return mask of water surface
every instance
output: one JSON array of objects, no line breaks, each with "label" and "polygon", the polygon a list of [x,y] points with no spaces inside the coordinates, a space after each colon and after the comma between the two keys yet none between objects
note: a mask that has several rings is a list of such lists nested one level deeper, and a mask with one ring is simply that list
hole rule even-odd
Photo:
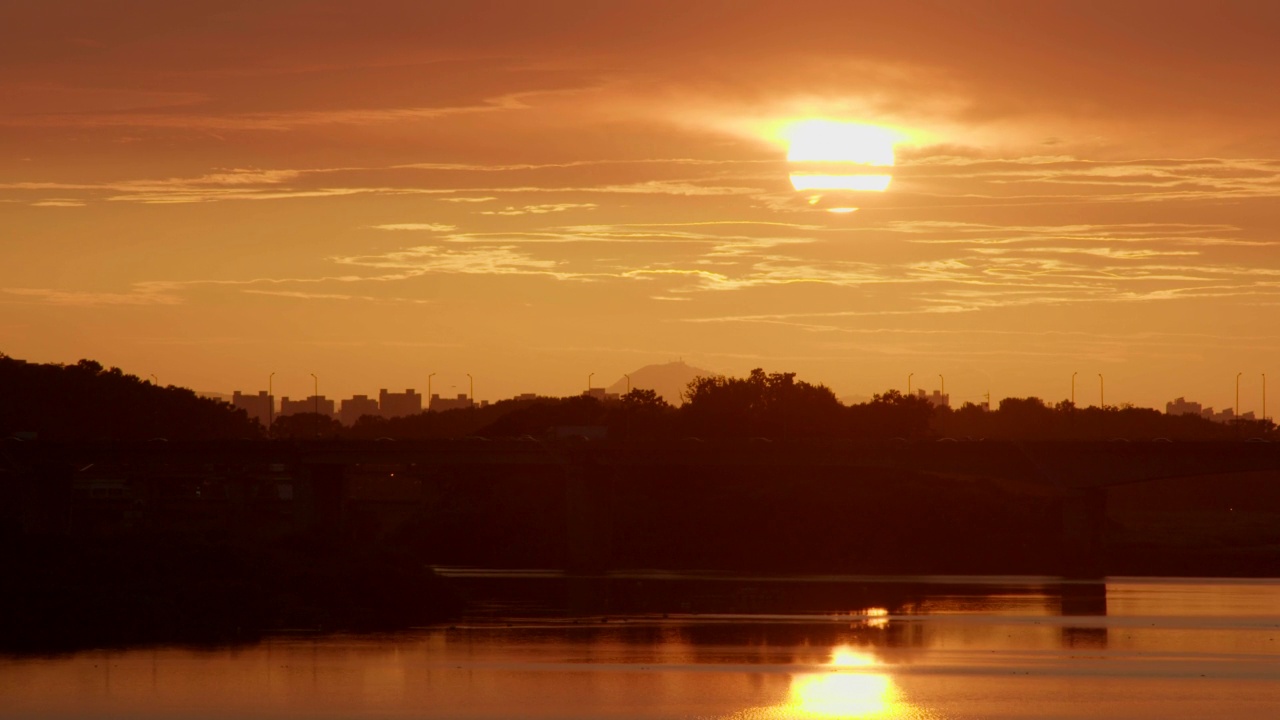
[{"label": "water surface", "polygon": [[[574,612],[549,602],[509,603],[512,583],[566,584],[562,577],[532,578],[490,573],[483,577],[507,582],[474,616],[453,626],[376,636],[277,636],[254,646],[216,649],[156,648],[87,651],[65,656],[0,658],[0,716],[37,718],[163,717],[168,718],[700,718],[720,720],[780,720],[787,718],[1276,718],[1280,707],[1280,581],[1114,579],[1104,583],[1065,584],[1041,579],[780,579],[743,583],[721,578],[625,577],[609,581],[659,604],[686,595],[707,604],[755,606],[739,612]],[[894,606],[828,607],[842,595],[875,597],[880,586]],[[796,612],[778,612],[792,596],[804,599]],[[475,600],[483,594],[485,581],[472,572]],[[540,595],[565,601],[563,592]]]}]

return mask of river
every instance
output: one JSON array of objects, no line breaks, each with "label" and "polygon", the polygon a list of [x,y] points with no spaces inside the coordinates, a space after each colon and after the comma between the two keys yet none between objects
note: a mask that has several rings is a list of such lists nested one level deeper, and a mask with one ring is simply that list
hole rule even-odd
[{"label": "river", "polygon": [[[580,584],[555,573],[452,572],[468,589],[474,612],[454,625],[376,636],[278,634],[258,644],[223,648],[166,647],[83,651],[54,657],[0,657],[0,718],[670,718],[720,720],[778,720],[793,718],[1280,718],[1280,580],[1149,579],[1119,578],[1075,584],[1044,578],[735,578],[635,574]],[[581,607],[583,594],[609,607]]]}]

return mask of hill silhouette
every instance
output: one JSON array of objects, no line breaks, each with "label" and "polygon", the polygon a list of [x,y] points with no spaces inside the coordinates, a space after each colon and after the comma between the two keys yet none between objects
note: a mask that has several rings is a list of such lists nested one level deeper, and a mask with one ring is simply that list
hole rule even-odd
[{"label": "hill silhouette", "polygon": [[158,438],[170,440],[211,440],[261,437],[261,429],[242,412],[215,400],[198,397],[192,390],[174,386],[162,387],[124,373],[118,368],[105,369],[97,362],[83,359],[72,365],[29,363],[0,354],[0,433],[0,438],[19,433],[35,433],[40,440],[148,440]]},{"label": "hill silhouette", "polygon": [[[631,389],[648,389],[653,390],[670,404],[678,406],[684,403],[684,393],[691,381],[698,377],[713,377],[719,373],[691,366],[682,360],[661,364],[648,365],[630,373]],[[621,394],[627,392],[627,381],[624,377],[607,387],[606,392]]]}]

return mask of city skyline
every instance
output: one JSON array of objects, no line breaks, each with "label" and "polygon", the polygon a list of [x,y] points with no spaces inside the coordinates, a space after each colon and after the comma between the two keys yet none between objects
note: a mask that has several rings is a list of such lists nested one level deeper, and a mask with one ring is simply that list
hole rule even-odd
[{"label": "city skyline", "polygon": [[29,4],[7,10],[0,28],[0,245],[0,352],[38,363],[89,359],[200,391],[261,390],[275,371],[275,396],[308,397],[315,375],[330,398],[366,393],[358,378],[423,391],[432,372],[439,395],[465,393],[474,378],[477,399],[580,393],[590,373],[609,378],[674,358],[737,377],[758,366],[824,384],[848,399],[905,387],[908,373],[932,392],[941,373],[955,404],[1007,397],[1069,398],[1074,372],[1078,405],[1098,403],[1097,374],[1106,376],[1106,403],[1160,408],[1176,395],[1232,409],[1240,372],[1239,411],[1262,413],[1261,375],[1280,369],[1280,332],[1269,321],[1280,302],[1280,100],[1264,90],[1280,85],[1280,56],[1272,37],[1280,9],[1269,3],[1037,2],[810,3],[802,13],[775,3],[468,3],[466,8],[402,1],[235,4],[136,2]]},{"label": "city skyline", "polygon": [[[919,374],[923,380],[908,384],[917,373],[908,373],[908,378],[900,385],[861,392],[845,392],[819,378],[800,376],[796,379],[828,387],[847,405],[870,401],[874,395],[892,391],[914,395],[921,394],[936,404],[939,396],[949,399],[945,403],[956,409],[966,403],[996,407],[1001,399],[1035,397],[1050,405],[1071,400],[1074,391],[1076,407],[1099,407],[1104,401],[1107,408],[1128,406],[1161,410],[1185,401],[1208,410],[1216,410],[1216,415],[1239,413],[1240,416],[1273,417],[1274,396],[1268,401],[1265,373],[1249,379],[1245,372],[1226,380],[1241,380],[1237,396],[1231,390],[1211,398],[1193,396],[1188,393],[1166,392],[1164,400],[1147,404],[1126,400],[1123,391],[1098,382],[1098,374],[1088,375],[1075,387],[1069,386],[1060,398],[1052,393],[1014,395],[988,391],[973,393],[963,387],[960,394],[942,391],[939,375]],[[319,376],[306,374],[308,387],[300,380],[289,384],[289,377],[270,372],[265,387],[210,388],[182,386],[199,394],[228,402],[236,395],[254,399],[270,392],[276,401],[273,412],[280,413],[283,398],[296,402],[311,401],[318,389],[321,400],[339,404],[354,399],[369,399],[376,407],[379,403],[378,395],[368,395],[367,388],[381,383],[343,379],[338,385],[346,390],[330,391],[319,385]],[[521,390],[505,395],[476,393],[471,399],[469,387],[475,376],[461,372],[462,384],[451,382],[441,391],[439,386],[432,386],[428,377],[427,389],[420,393],[423,410],[433,397],[443,401],[442,408],[467,397],[478,405],[510,399],[524,399],[536,397],[569,397],[586,394],[587,386],[559,391],[537,391]],[[614,382],[599,381],[591,386],[594,395],[604,392],[605,388],[627,382],[628,373],[620,373]],[[157,376],[122,368],[125,372],[158,385],[166,385]],[[634,373],[662,365],[652,365],[630,371]],[[332,416],[339,417],[341,408],[336,404]],[[713,372],[709,375],[733,376],[732,373]],[[589,376],[610,377],[602,373],[588,373]],[[378,392],[386,394],[388,389],[382,386]],[[405,391],[412,394],[416,389],[410,387]],[[769,372],[786,370],[765,368]],[[434,378],[440,373],[426,373]],[[279,388],[295,388],[289,392]],[[635,385],[644,389],[648,385]]]},{"label": "city skyline", "polygon": [[[901,387],[884,388],[874,394],[897,391],[929,400],[933,404],[957,408],[966,403],[995,408],[1001,399],[1035,397],[1050,405],[1072,400],[1070,393],[1060,399],[1051,395],[998,395],[985,392],[974,395],[956,396],[953,403],[953,393],[943,391],[940,385],[925,388],[917,385],[908,389]],[[1199,415],[1203,409],[1212,418],[1219,420],[1237,414],[1236,400],[1223,403],[1202,402],[1182,394],[1157,405],[1142,405],[1120,399],[1104,403],[1108,407],[1131,406],[1162,410],[1168,414],[1190,413]],[[589,395],[601,399],[620,395],[605,396],[605,388],[618,383],[605,383],[575,392],[571,390],[563,393],[522,392],[502,397],[469,397],[467,392],[443,394],[439,392],[423,393],[421,410],[427,410],[430,399],[444,400],[446,405],[465,398],[478,404],[512,399],[553,398]],[[1263,394],[1256,398],[1248,398],[1242,394],[1238,400],[1238,415],[1248,419],[1271,417],[1270,406],[1266,404],[1264,380],[1260,375],[1257,390]],[[1100,384],[1077,390],[1074,402],[1080,408],[1101,406],[1104,400]],[[368,399],[377,407],[378,397],[355,392],[348,397],[321,392],[319,397],[332,403],[344,403],[350,400]],[[835,393],[846,405],[871,400],[871,396]],[[247,397],[264,396],[268,390],[237,389],[233,393]],[[275,393],[275,411],[279,412],[281,400],[292,396]],[[831,387],[820,380],[802,377],[796,379]],[[196,391],[230,398],[226,392],[198,390]],[[628,374],[622,374],[616,382],[623,382]],[[331,414],[336,417],[342,413],[336,408]],[[305,401],[311,400],[315,395],[305,395]],[[387,394],[387,388],[381,388],[380,393]],[[405,391],[412,394],[415,389],[409,388]],[[393,416],[407,413],[397,411]],[[643,390],[646,385],[636,385]]]}]

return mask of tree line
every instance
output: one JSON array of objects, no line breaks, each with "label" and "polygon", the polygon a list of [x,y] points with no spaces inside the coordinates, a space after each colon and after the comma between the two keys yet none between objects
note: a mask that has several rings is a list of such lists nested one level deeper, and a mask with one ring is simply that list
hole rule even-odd
[{"label": "tree line", "polygon": [[297,415],[278,419],[273,436],[302,438],[320,436],[359,439],[501,438],[571,436],[578,429],[604,429],[610,439],[703,440],[736,438],[770,442],[813,439],[890,440],[1101,440],[1225,440],[1273,437],[1275,424],[1259,420],[1222,424],[1194,415],[1167,415],[1153,409],[1131,407],[1079,408],[1066,400],[1051,406],[1038,398],[1004,398],[994,410],[967,402],[958,409],[934,406],[924,398],[889,390],[863,403],[844,405],[827,386],[797,380],[794,372],[767,372],[757,367],[745,377],[720,376],[695,378],[686,388],[683,406],[673,406],[651,390],[635,389],[613,402],[585,396],[500,401],[489,406],[392,418],[366,416],[347,429],[328,417]]},{"label": "tree line", "polygon": [[283,439],[346,439],[543,438],[551,435],[661,440],[750,439],[765,442],[814,439],[917,440],[1225,440],[1274,437],[1276,425],[1264,419],[1221,424],[1193,415],[1170,416],[1153,409],[1131,407],[1077,408],[1067,400],[1051,405],[1038,398],[1005,398],[992,410],[968,402],[956,409],[934,406],[925,398],[888,390],[863,403],[844,405],[827,386],[798,380],[795,373],[752,370],[746,377],[716,376],[695,378],[685,389],[683,405],[674,406],[650,389],[634,389],[615,401],[584,396],[503,400],[487,406],[390,418],[366,416],[347,428],[331,417],[307,413],[277,417],[269,433],[243,411],[175,386],[161,387],[87,359],[71,365],[31,364],[0,356],[0,438],[27,431],[49,440],[168,440]]},{"label": "tree line", "polygon": [[242,411],[218,401],[197,396],[192,390],[174,386],[163,387],[125,373],[117,367],[105,368],[96,361],[84,359],[69,365],[28,363],[0,354],[0,438],[33,434],[41,440],[146,440],[160,438],[171,440],[207,440],[250,439],[264,436],[262,428]]}]

